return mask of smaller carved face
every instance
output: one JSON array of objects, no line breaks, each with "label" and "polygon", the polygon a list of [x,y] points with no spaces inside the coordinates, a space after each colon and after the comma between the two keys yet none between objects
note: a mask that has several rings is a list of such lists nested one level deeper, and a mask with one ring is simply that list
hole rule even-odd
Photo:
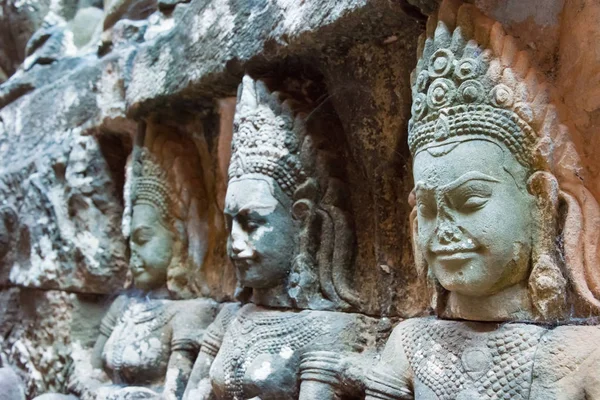
[{"label": "smaller carved face", "polygon": [[257,177],[231,181],[228,187],[225,204],[225,213],[229,235],[227,247],[228,254],[235,266],[238,280],[241,286],[260,289],[275,287],[286,281],[289,272],[295,249],[296,228],[291,213],[290,206],[285,206],[289,201],[270,177]]},{"label": "smaller carved face", "polygon": [[527,191],[527,169],[519,164],[509,151],[492,142],[480,140],[474,140],[421,151],[415,156],[414,173],[418,215],[418,245],[432,273],[446,290],[472,296],[484,296],[493,294],[528,278],[534,201]]},{"label": "smaller carved face", "polygon": [[166,284],[167,270],[173,256],[174,234],[161,223],[161,216],[153,206],[142,204],[133,207],[132,224],[130,243],[131,255],[130,268],[133,275],[135,288],[146,290],[158,288]]}]

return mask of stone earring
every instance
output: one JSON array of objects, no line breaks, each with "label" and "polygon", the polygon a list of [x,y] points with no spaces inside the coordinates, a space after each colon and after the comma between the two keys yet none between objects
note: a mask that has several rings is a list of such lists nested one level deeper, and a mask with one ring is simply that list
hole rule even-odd
[{"label": "stone earring", "polygon": [[538,171],[531,176],[528,183],[528,189],[535,197],[536,203],[534,219],[537,225],[532,240],[532,267],[528,284],[532,302],[535,308],[542,317],[549,320],[564,318],[566,309],[566,280],[559,266],[555,251],[556,245],[554,240],[558,235],[557,221],[558,207],[558,181],[549,173]]}]

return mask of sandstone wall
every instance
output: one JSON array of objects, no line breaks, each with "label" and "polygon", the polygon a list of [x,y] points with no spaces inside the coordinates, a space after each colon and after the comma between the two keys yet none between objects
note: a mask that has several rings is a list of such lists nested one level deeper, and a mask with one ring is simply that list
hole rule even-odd
[{"label": "sandstone wall", "polygon": [[[26,380],[29,397],[50,391],[66,391],[72,361],[91,345],[106,305],[127,285],[128,243],[122,228],[127,213],[125,172],[138,129],[171,129],[194,139],[201,153],[210,201],[219,211],[223,209],[236,89],[245,73],[274,83],[276,89],[284,90],[287,77],[313,83],[321,93],[321,103],[313,116],[314,123],[334,126],[328,137],[342,153],[356,238],[353,284],[363,302],[363,314],[405,318],[430,313],[425,279],[416,272],[410,237],[408,197],[413,186],[410,154],[406,141],[411,98],[409,76],[414,66],[419,34],[424,33],[426,16],[437,8],[437,2],[404,0],[276,1],[192,0],[188,2],[162,2],[134,11],[135,0],[104,4],[47,4],[42,1],[6,2],[0,12],[0,95],[0,205],[7,209],[2,239],[9,249],[0,261],[0,346],[3,365],[15,366]],[[531,50],[542,71],[558,89],[564,102],[564,120],[569,126],[585,166],[578,173],[600,197],[600,164],[597,159],[600,98],[599,56],[596,39],[600,36],[600,5],[591,0],[510,1],[473,0],[479,10],[501,22],[521,48]],[[236,278],[223,250],[193,286],[196,294],[222,300],[233,299]],[[95,30],[87,45],[75,46],[75,39],[82,34],[73,22],[77,11],[91,6],[104,9],[104,26]],[[53,6],[63,23],[27,55],[24,47]],[[208,223],[222,233],[224,223],[221,214],[214,214]],[[217,237],[224,250],[225,237]],[[44,50],[54,57],[40,56]]]}]

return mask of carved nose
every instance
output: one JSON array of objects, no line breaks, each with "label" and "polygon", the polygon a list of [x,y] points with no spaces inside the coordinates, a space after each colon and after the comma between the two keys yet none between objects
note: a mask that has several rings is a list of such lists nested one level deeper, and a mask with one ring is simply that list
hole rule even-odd
[{"label": "carved nose", "polygon": [[237,258],[249,258],[253,256],[253,250],[250,245],[248,236],[235,221],[232,226],[231,235],[231,248],[233,255]]},{"label": "carved nose", "polygon": [[247,246],[244,240],[238,237],[239,238],[235,238],[232,242],[232,250],[234,254],[238,255],[244,251],[247,247]]},{"label": "carved nose", "polygon": [[133,252],[130,257],[130,267],[136,269],[143,267],[143,264],[141,259],[137,253]]},{"label": "carved nose", "polygon": [[449,244],[453,242],[461,242],[462,236],[460,229],[454,224],[449,221],[445,220],[439,223],[436,232],[438,240],[441,244]]}]

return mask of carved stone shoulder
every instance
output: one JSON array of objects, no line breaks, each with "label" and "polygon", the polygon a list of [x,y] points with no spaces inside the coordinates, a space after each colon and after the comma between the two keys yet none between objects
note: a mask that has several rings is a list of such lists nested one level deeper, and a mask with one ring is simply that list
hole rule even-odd
[{"label": "carved stone shoulder", "polygon": [[201,346],[202,340],[206,330],[215,318],[218,308],[217,303],[210,299],[203,299],[184,300],[172,301],[169,306],[172,317],[171,323],[173,335],[171,344],[173,350],[185,350],[197,352]]},{"label": "carved stone shoulder", "polygon": [[600,350],[595,344],[600,343],[600,326],[562,326],[550,331],[542,337],[536,355],[533,372],[532,399],[541,399],[550,398],[562,400],[573,399],[593,399],[600,398],[600,384],[598,374],[600,370]]},{"label": "carved stone shoulder", "polygon": [[116,324],[121,316],[125,310],[129,302],[129,297],[126,295],[119,295],[113,302],[110,307],[108,311],[103,318],[101,322],[100,329],[101,334],[107,337],[109,337]]},{"label": "carved stone shoulder", "polygon": [[354,313],[333,312],[325,311],[306,311],[314,321],[315,326],[319,326],[325,333],[306,346],[301,357],[300,372],[302,381],[312,380],[328,384],[348,393],[361,393],[364,389],[367,372],[371,369],[377,358],[377,350],[381,326],[378,319]]},{"label": "carved stone shoulder", "polygon": [[315,329],[321,331],[321,335],[307,345],[307,351],[318,350],[326,350],[338,353],[353,352],[361,352],[367,349],[375,349],[378,335],[379,320],[371,317],[356,313],[349,313],[330,311],[317,311],[305,310],[299,314],[305,314]]},{"label": "carved stone shoulder", "polygon": [[387,400],[404,399],[412,399],[412,382],[413,372],[404,348],[404,342],[426,322],[421,319],[412,319],[400,323],[399,325],[395,327],[387,342],[380,361],[368,376],[367,382],[366,399],[368,400],[383,399]]},{"label": "carved stone shoulder", "polygon": [[231,322],[237,315],[241,307],[241,303],[227,303],[222,305],[214,321],[209,325],[204,334],[201,347],[201,351],[215,357],[220,347],[226,331]]}]

